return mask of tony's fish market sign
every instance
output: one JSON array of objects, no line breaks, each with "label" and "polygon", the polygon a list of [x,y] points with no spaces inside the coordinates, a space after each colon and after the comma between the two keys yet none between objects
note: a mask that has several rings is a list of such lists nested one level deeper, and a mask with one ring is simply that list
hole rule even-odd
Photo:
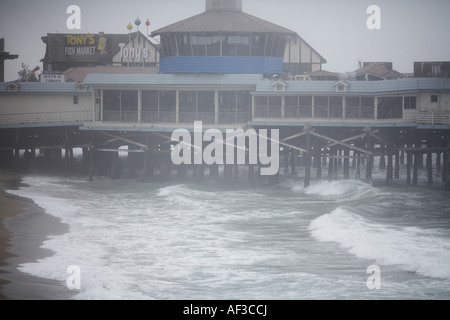
[{"label": "tony's fish market sign", "polygon": [[87,55],[106,54],[106,45],[107,39],[102,32],[98,35],[87,34],[83,34],[65,35],[65,42],[64,53],[66,56],[83,55]]}]

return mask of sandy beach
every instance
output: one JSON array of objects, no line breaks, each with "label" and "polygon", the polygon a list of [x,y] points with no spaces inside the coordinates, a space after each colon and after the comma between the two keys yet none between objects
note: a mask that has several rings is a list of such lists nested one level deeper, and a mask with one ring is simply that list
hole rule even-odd
[{"label": "sandy beach", "polygon": [[64,300],[69,299],[74,295],[63,283],[31,276],[16,269],[20,264],[33,262],[51,255],[51,251],[41,248],[42,243],[48,236],[66,233],[69,227],[62,223],[56,218],[46,213],[31,200],[9,194],[4,190],[14,190],[20,186],[20,176],[11,171],[0,170],[0,300]]}]

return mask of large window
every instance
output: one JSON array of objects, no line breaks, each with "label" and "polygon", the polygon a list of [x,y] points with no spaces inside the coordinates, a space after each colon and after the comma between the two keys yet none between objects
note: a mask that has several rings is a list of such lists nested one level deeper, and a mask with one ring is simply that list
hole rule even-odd
[{"label": "large window", "polygon": [[315,111],[314,116],[318,118],[328,118],[328,96],[315,96],[314,99],[314,109]]},{"label": "large window", "polygon": [[154,90],[143,90],[142,93],[142,110],[141,121],[149,123],[156,122],[176,122],[177,118],[176,113],[176,91]]},{"label": "large window", "polygon": [[204,34],[202,33],[196,34],[198,33],[192,33],[191,36],[192,51],[194,56],[206,56],[206,39]]},{"label": "large window", "polygon": [[215,95],[214,91],[179,91],[179,105],[180,111],[179,118],[180,122],[188,123],[195,121],[202,121],[205,123],[215,123]]},{"label": "large window", "polygon": [[345,118],[350,119],[374,119],[374,97],[363,97],[355,96],[357,97],[350,96],[352,97],[346,97]]},{"label": "large window", "polygon": [[238,38],[236,34],[227,34],[223,36],[222,47],[222,55],[225,56],[236,56],[236,50]]},{"label": "large window", "polygon": [[219,91],[219,123],[244,123],[250,120],[250,113],[252,102],[251,95],[249,91]]},{"label": "large window", "polygon": [[162,34],[161,37],[162,48],[161,52],[164,57],[177,56],[236,56],[283,57],[286,44],[286,37],[278,34],[252,33],[234,33],[230,32],[224,33],[219,32],[213,33],[191,32],[193,33],[186,33]]},{"label": "large window", "polygon": [[104,90],[103,97],[104,100],[103,105],[103,120],[106,121],[129,122],[136,122],[138,119],[138,90]]},{"label": "large window", "polygon": [[142,117],[141,115],[142,122],[158,122],[159,120],[159,93],[156,89],[151,91],[142,91]]},{"label": "large window", "polygon": [[378,119],[391,119],[402,118],[402,97],[380,97],[382,98],[378,98]]}]

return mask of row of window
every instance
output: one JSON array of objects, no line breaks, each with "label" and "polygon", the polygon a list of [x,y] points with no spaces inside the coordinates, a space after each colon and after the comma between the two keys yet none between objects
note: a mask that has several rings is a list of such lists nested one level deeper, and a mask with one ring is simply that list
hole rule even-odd
[{"label": "row of window", "polygon": [[[285,96],[284,106],[301,107],[313,106],[334,107],[342,107],[344,104],[344,97],[340,96],[314,96],[314,104],[313,101],[313,96]],[[383,108],[386,106],[390,107],[393,106],[398,106],[402,107],[402,102],[405,109],[416,109],[416,96],[408,96],[406,97],[378,97],[378,108]],[[364,107],[362,108],[374,107],[375,97],[357,96],[345,97],[345,103],[346,107]],[[282,96],[255,96],[255,105],[259,106],[278,107],[282,106]]]},{"label": "row of window", "polygon": [[163,57],[180,56],[240,56],[271,57],[283,57],[286,45],[286,37],[278,34],[250,33],[169,33],[161,35],[162,53]]},{"label": "row of window", "polygon": [[[181,112],[215,112],[215,91],[179,91],[179,107]],[[104,111],[138,111],[138,90],[103,90],[103,107]],[[176,91],[168,90],[142,90],[142,111],[163,111],[170,112],[176,110]],[[241,112],[250,112],[252,103],[251,95],[249,91],[218,91],[219,112],[230,112],[234,111]]]}]

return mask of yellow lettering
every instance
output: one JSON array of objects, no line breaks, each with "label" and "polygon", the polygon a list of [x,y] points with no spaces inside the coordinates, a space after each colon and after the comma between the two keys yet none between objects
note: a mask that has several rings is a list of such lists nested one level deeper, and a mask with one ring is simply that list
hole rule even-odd
[{"label": "yellow lettering", "polygon": [[93,44],[95,43],[94,36],[89,34],[88,36],[90,40],[89,43],[89,45],[95,45]]}]

